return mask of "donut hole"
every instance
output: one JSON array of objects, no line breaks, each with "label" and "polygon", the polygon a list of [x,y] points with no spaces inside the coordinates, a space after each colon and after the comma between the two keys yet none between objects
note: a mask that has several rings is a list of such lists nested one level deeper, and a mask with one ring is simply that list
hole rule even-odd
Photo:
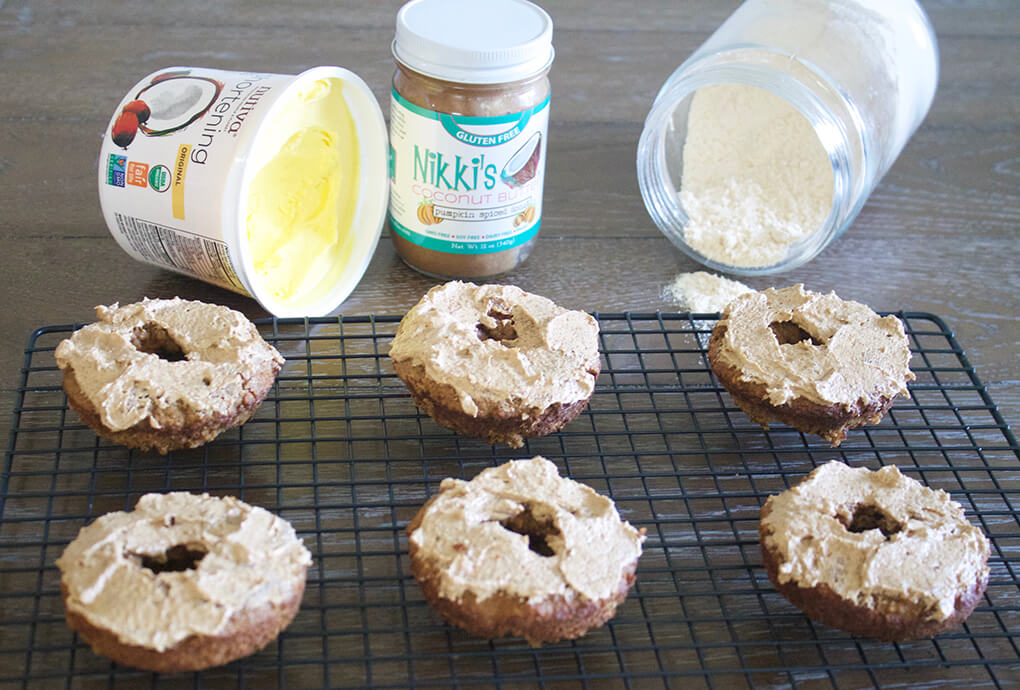
[{"label": "donut hole", "polygon": [[492,326],[485,323],[478,323],[476,327],[477,334],[480,340],[495,340],[504,344],[508,341],[516,340],[518,335],[514,326],[512,314],[503,312],[494,307],[488,310],[487,316],[494,321]]},{"label": "donut hole", "polygon": [[885,512],[879,507],[873,504],[859,504],[854,507],[852,515],[841,514],[837,516],[839,520],[849,532],[858,533],[878,529],[887,540],[894,534],[901,531],[904,527],[897,520]]},{"label": "donut hole", "polygon": [[185,360],[186,355],[181,347],[172,337],[165,328],[154,322],[148,322],[141,326],[134,328],[131,339],[132,346],[139,351],[148,354],[153,354],[166,361],[173,362]]},{"label": "donut hole", "polygon": [[207,552],[200,547],[194,547],[184,544],[180,544],[169,548],[162,553],[154,555],[140,554],[142,566],[157,574],[164,572],[181,572],[195,569]]},{"label": "donut hole", "polygon": [[562,535],[560,531],[553,523],[551,519],[539,519],[533,513],[530,505],[525,505],[525,510],[499,523],[502,527],[517,534],[527,536],[530,550],[544,557],[553,557],[556,552],[549,542],[549,537]]},{"label": "donut hole", "polygon": [[813,345],[818,346],[824,344],[793,321],[773,321],[769,326],[779,344],[782,345],[790,345],[799,343],[805,341],[809,341]]}]

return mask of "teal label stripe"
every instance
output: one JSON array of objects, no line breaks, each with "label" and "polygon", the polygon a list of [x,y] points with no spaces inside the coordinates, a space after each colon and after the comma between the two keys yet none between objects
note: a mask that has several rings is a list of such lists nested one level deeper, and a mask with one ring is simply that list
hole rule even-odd
[{"label": "teal label stripe", "polygon": [[461,125],[489,125],[515,123],[519,122],[524,118],[529,118],[549,106],[550,99],[548,95],[542,102],[533,107],[521,112],[492,117],[456,115],[442,113],[424,108],[412,103],[400,95],[395,89],[391,87],[391,94],[394,101],[406,109],[420,116],[440,121],[440,115],[446,115]]},{"label": "teal label stripe", "polygon": [[492,241],[478,242],[454,241],[423,235],[408,228],[397,221],[390,214],[389,219],[392,229],[406,240],[424,248],[445,253],[471,255],[495,253],[522,245],[537,235],[540,227],[540,222],[536,222],[533,226],[521,234]]}]

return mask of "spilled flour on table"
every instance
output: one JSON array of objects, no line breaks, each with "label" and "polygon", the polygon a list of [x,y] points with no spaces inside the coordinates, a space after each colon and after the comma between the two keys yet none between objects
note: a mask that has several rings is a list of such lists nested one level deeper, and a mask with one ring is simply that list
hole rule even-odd
[{"label": "spilled flour on table", "polygon": [[753,289],[738,281],[702,271],[679,274],[663,291],[663,298],[680,305],[681,309],[694,313],[704,313],[721,312],[731,300],[742,294],[752,292]]}]

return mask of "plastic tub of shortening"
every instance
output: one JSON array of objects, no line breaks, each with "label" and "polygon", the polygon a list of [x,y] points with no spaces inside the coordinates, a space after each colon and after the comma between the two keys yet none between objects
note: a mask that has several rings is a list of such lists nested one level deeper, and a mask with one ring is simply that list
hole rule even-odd
[{"label": "plastic tub of shortening", "polygon": [[179,66],[157,71],[138,82],[123,99],[111,119],[100,153],[98,182],[102,211],[113,238],[134,258],[254,297],[276,316],[322,316],[332,311],[349,295],[364,274],[379,239],[386,212],[388,193],[386,127],[380,108],[367,85],[351,71],[326,65],[294,75],[239,72]]},{"label": "plastic tub of shortening", "polygon": [[637,153],[638,181],[650,216],[671,241],[694,259],[715,270],[744,275],[767,274],[791,269],[812,259],[848,227],[925,116],[934,98],[938,69],[936,38],[926,15],[914,0],[747,0],[666,80],[647,117]]}]

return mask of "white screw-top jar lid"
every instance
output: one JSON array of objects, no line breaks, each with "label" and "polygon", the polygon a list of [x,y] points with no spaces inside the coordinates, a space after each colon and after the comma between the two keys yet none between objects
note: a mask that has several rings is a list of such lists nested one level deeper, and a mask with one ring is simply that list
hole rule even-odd
[{"label": "white screw-top jar lid", "polygon": [[396,33],[392,49],[396,59],[409,68],[424,75],[447,81],[477,84],[496,84],[517,81],[537,75],[549,67],[555,54],[552,45],[553,24],[550,16],[538,6],[525,0],[412,0],[401,8],[396,18]]}]

